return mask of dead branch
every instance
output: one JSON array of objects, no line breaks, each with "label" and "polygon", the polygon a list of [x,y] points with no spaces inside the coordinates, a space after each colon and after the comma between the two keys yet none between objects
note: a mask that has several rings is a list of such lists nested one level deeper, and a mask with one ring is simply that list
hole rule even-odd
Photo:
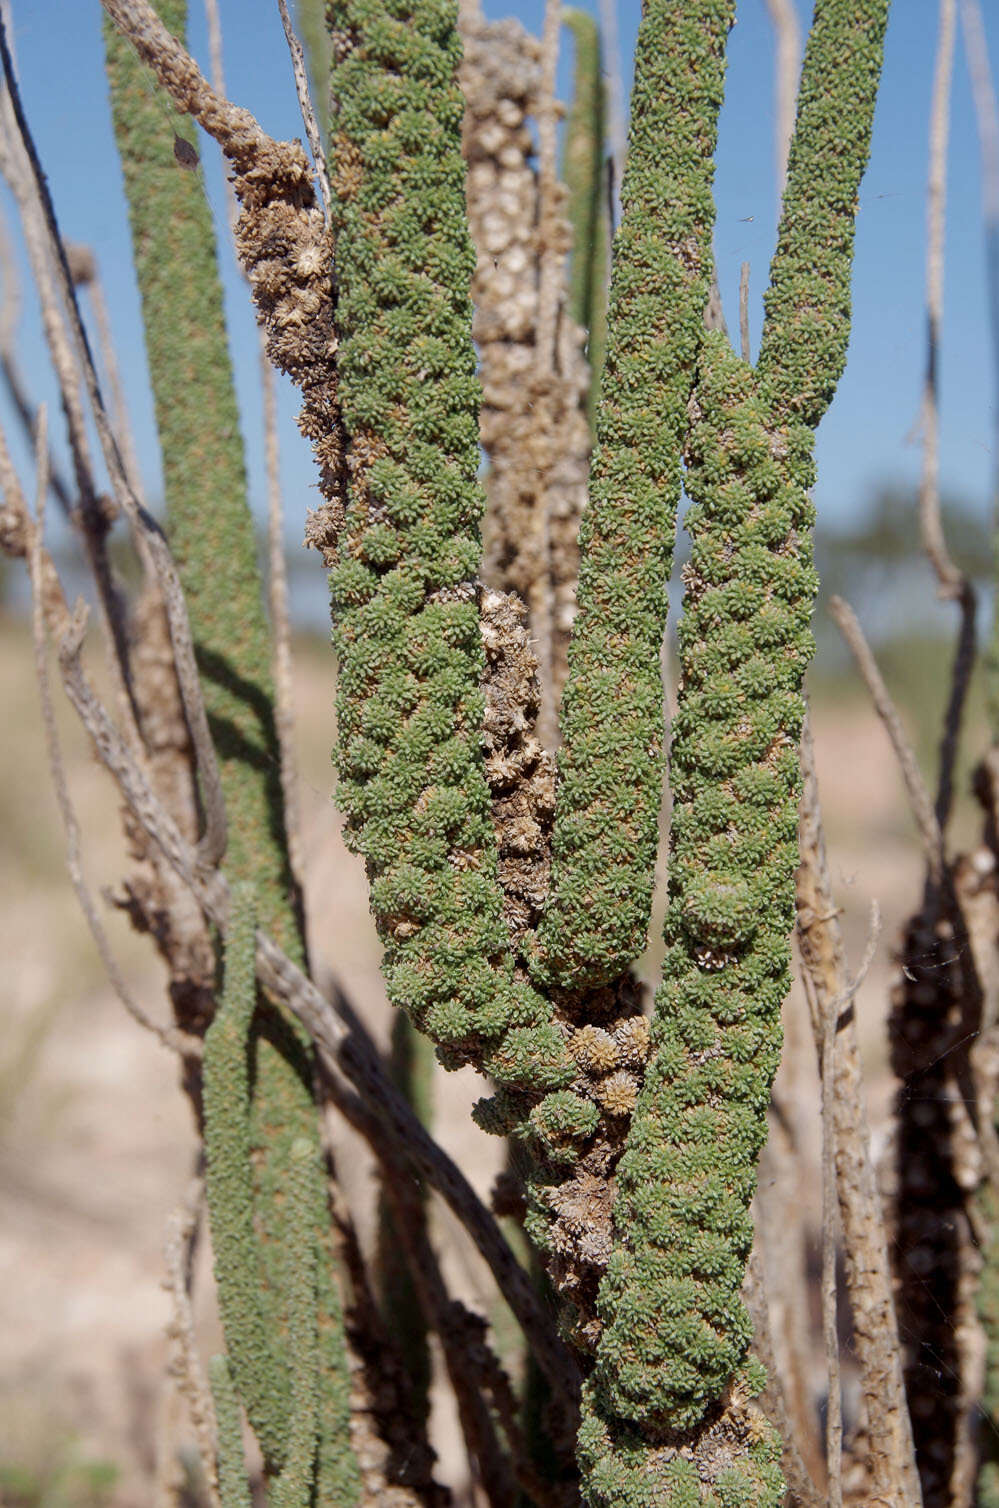
[{"label": "dead branch", "polygon": [[45,601],[52,596],[51,578],[46,582],[48,571],[55,573],[50,561],[47,572],[42,556],[45,499],[48,491],[46,410],[43,404],[39,410],[38,435],[35,460],[37,481],[36,524],[32,526],[27,519],[27,559],[32,589],[32,630],[37,678],[49,766],[65,834],[67,867],[73,887],[107,975],[121,1003],[137,1024],[157,1037],[162,1044],[182,1053],[198,1052],[201,1044],[153,1021],[135,999],[118,966],[83,870],[79,825],[68,786],[51,694],[45,627]]},{"label": "dead branch", "polygon": [[740,268],[739,297],[739,321],[741,356],[743,361],[747,363],[751,362],[751,350],[749,316],[749,295],[750,265],[748,261],[744,261]]},{"label": "dead branch", "polygon": [[926,299],[927,327],[927,353],[922,402],[923,465],[919,496],[920,524],[923,546],[936,575],[940,595],[947,598],[959,596],[964,579],[949,554],[942,528],[939,492],[939,351],[943,306],[944,250],[950,99],[955,34],[956,0],[940,0],[938,37],[930,118],[927,226]]},{"label": "dead branch", "polygon": [[775,172],[778,202],[783,198],[791,140],[793,136],[801,54],[801,38],[797,10],[792,0],[767,0],[767,7],[775,33],[776,51],[775,82]]},{"label": "dead branch", "polygon": [[284,32],[292,62],[297,95],[307,139],[319,182],[326,220],[330,219],[332,205],[330,183],[317,119],[310,92],[303,49],[293,27],[286,0],[277,0]]},{"label": "dead branch", "polygon": [[837,1032],[830,1078],[825,1079],[824,1103],[830,1106],[835,1157],[836,1189],[843,1235],[846,1278],[854,1324],[854,1345],[861,1372],[866,1476],[871,1499],[904,1508],[921,1500],[905,1393],[886,1232],[872,1159],[854,1012],[849,986],[838,911],[834,901],[825,849],[810,727],[806,723],[802,741],[803,790],[800,819],[800,863],[797,875],[797,937],[815,1009],[816,1046],[821,1056],[825,1046],[824,1023],[835,1017]]},{"label": "dead branch", "polygon": [[939,884],[944,872],[944,856],[943,835],[916,759],[896,708],[884,682],[874,657],[852,608],[840,596],[830,598],[829,610],[840,629],[870,694],[876,710],[887,732],[901,772],[911,808],[923,846],[929,871],[935,882]]},{"label": "dead branch", "polygon": [[195,754],[205,820],[204,831],[199,844],[199,863],[211,869],[223,858],[226,845],[225,809],[216,755],[207,720],[184,598],[175,566],[162,531],[142,505],[129,483],[101,392],[91,349],[48,187],[24,112],[11,60],[3,17],[0,13],[0,56],[12,109],[34,182],[57,279],[68,315],[115,500],[123,508],[137,534],[142,535],[155,571],[169,626],[181,696]]},{"label": "dead branch", "polygon": [[98,348],[111,395],[114,427],[123,459],[125,471],[136,494],[142,496],[141,473],[118,361],[99,267],[95,257],[88,247],[72,246],[67,248],[76,285],[85,287],[95,322]]}]

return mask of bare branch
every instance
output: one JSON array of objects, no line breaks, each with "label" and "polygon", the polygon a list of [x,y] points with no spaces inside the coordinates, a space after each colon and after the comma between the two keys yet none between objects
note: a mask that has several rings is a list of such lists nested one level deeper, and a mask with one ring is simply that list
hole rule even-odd
[{"label": "bare branch", "polygon": [[956,0],[940,0],[939,26],[930,121],[927,214],[926,309],[927,317],[927,352],[922,403],[923,466],[919,493],[920,523],[923,546],[936,575],[941,597],[957,597],[964,581],[947,548],[940,515],[939,480],[939,349],[943,309],[944,251],[950,99],[955,34]]},{"label": "bare branch", "polygon": [[75,283],[85,287],[95,320],[98,348],[111,393],[113,422],[126,473],[137,496],[142,496],[141,472],[122,382],[99,266],[93,252],[87,247],[73,246],[67,248]]},{"label": "bare branch", "polygon": [[782,200],[787,174],[788,157],[793,134],[801,57],[800,26],[794,0],[767,0],[767,8],[775,31],[776,51],[775,84],[775,172],[778,202]]},{"label": "bare branch", "polygon": [[810,727],[806,719],[802,742],[803,788],[800,819],[800,864],[797,874],[797,935],[804,968],[803,976],[813,1007],[816,1047],[821,1058],[826,1044],[825,1023],[834,1018],[838,1028],[829,1080],[825,1079],[823,1106],[832,1114],[837,1196],[844,1241],[844,1256],[864,1410],[865,1469],[870,1500],[901,1505],[918,1504],[921,1498],[905,1391],[886,1232],[872,1159],[854,1012],[839,919],[834,901],[825,848]]},{"label": "bare branch", "polygon": [[79,825],[69,791],[51,695],[45,629],[45,609],[46,587],[42,545],[45,502],[48,489],[46,411],[43,404],[39,410],[38,435],[36,449],[37,498],[36,502],[37,524],[28,526],[27,557],[32,589],[32,629],[36,670],[49,765],[65,834],[67,866],[73,887],[112,987],[128,1013],[139,1025],[157,1037],[162,1043],[182,1053],[190,1051],[191,1041],[183,1034],[160,1025],[151,1019],[135,999],[118,966],[86,880],[82,862]]},{"label": "bare branch", "polygon": [[852,608],[841,597],[835,596],[829,602],[829,611],[839,627],[870,693],[876,710],[886,729],[898,762],[925,853],[931,876],[937,884],[941,881],[944,869],[943,835],[912,748],[874,657]]},{"label": "bare branch", "polygon": [[332,207],[330,182],[317,119],[310,92],[303,49],[293,27],[286,0],[277,0],[282,23],[292,62],[297,95],[306,134],[319,182],[326,220],[330,220]]},{"label": "bare branch", "polygon": [[739,299],[739,321],[741,354],[743,361],[749,363],[751,359],[751,348],[749,318],[749,295],[750,265],[749,261],[744,261],[740,268]]},{"label": "bare branch", "polygon": [[205,709],[184,598],[174,563],[162,531],[143,507],[130,486],[102,396],[93,357],[46,180],[23,109],[13,69],[3,19],[0,14],[0,56],[14,115],[35,183],[47,238],[77,347],[105,461],[117,502],[125,511],[135,531],[143,535],[157,575],[170,630],[182,700],[195,754],[205,817],[205,830],[199,846],[200,862],[213,868],[223,857],[226,845],[225,810],[217,761]]}]

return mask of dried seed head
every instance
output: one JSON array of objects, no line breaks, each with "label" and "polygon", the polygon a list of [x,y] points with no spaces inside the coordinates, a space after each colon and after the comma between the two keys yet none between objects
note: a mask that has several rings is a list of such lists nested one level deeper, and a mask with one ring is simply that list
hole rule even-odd
[{"label": "dried seed head", "polygon": [[586,1025],[573,1034],[570,1043],[570,1052],[583,1069],[593,1074],[604,1074],[617,1066],[620,1058],[619,1049],[613,1037],[605,1029],[591,1025]]}]

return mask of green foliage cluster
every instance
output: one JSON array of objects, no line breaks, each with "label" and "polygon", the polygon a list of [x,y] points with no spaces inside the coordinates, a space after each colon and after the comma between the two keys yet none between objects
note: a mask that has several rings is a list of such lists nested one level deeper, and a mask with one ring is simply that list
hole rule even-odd
[{"label": "green foliage cluster", "polygon": [[347,841],[368,863],[372,907],[385,948],[384,966],[389,995],[441,1047],[450,1063],[474,1061],[506,1088],[537,1094],[561,1086],[572,1073],[547,1001],[516,978],[505,925],[481,743],[483,661],[476,592],[483,499],[478,482],[478,402],[468,289],[474,262],[466,223],[460,138],[463,104],[455,77],[459,53],[453,6],[438,0],[344,0],[329,7],[342,60],[333,70],[331,153],[337,239],[339,362],[349,478],[347,516],[331,578],[338,675],[338,803],[347,817]]},{"label": "green foliage cluster", "polygon": [[697,391],[700,416],[689,437],[686,486],[693,502],[686,521],[693,542],[680,633],[682,691],[672,729],[671,776],[674,795],[664,973],[653,1024],[653,1057],[619,1170],[615,1217],[619,1238],[600,1294],[605,1327],[596,1373],[604,1397],[620,1417],[689,1428],[698,1423],[743,1358],[751,1330],[739,1293],[752,1240],[750,1210],[771,1085],[780,1057],[780,1009],[789,984],[789,935],[793,927],[803,674],[813,647],[809,621],[817,582],[811,564],[812,507],[798,477],[810,470],[811,432],[799,423],[773,433],[751,369],[733,355],[723,334],[711,333],[704,344]]},{"label": "green foliage cluster", "polygon": [[[189,128],[119,33],[108,22],[105,37],[113,117],[124,175],[164,473],[168,534],[184,588],[226,805],[228,840],[226,867],[232,884],[252,886],[258,920],[297,962],[304,962],[302,918],[288,858],[280,782],[280,753],[274,718],[270,635],[262,600],[212,221],[199,172],[181,164],[174,143]],[[313,1224],[310,1247],[318,1252],[322,1390],[315,1492],[324,1501],[355,1502],[360,1485],[348,1438],[347,1366],[312,1088],[312,1070],[304,1033],[255,990],[251,951],[206,1047],[204,1087],[211,1223],[217,1258],[216,1270],[233,1378],[258,1435],[271,1474],[285,1461],[288,1421],[307,1352],[289,1345],[299,1273],[311,1256],[287,1240],[286,1193],[296,1178],[311,1179]],[[186,0],[160,0],[160,16],[175,34],[184,37]],[[303,1139],[314,1151],[303,1173],[294,1150]]]},{"label": "green foliage cluster", "polygon": [[[588,1381],[583,1387],[583,1420],[578,1436],[577,1453],[584,1484],[584,1499],[589,1508],[779,1508],[786,1500],[779,1436],[760,1417],[741,1419],[737,1428],[719,1436],[716,1457],[708,1482],[692,1458],[655,1448],[644,1431],[615,1419],[612,1424],[600,1406],[598,1386]],[[765,1382],[758,1364],[749,1364],[737,1381],[741,1392],[754,1396]]]},{"label": "green foliage cluster", "polygon": [[712,184],[717,118],[723,94],[725,45],[734,14],[733,0],[693,0],[684,6],[652,0],[645,7],[637,44],[628,158],[622,189],[622,222],[615,239],[610,295],[607,358],[603,373],[588,505],[582,524],[578,605],[560,722],[563,739],[553,853],[552,892],[540,931],[539,975],[569,986],[598,983],[619,975],[643,949],[650,912],[664,768],[663,701],[659,657],[664,631],[680,484],[680,458],[689,398],[701,341],[711,262]]},{"label": "green foliage cluster", "polygon": [[[700,1427],[745,1357],[751,1330],[739,1293],[752,1235],[748,1212],[772,1079],[780,1051],[780,1005],[786,992],[793,917],[803,673],[813,648],[809,622],[816,583],[811,554],[813,434],[842,369],[848,334],[853,217],[868,152],[888,0],[819,0],[805,62],[796,139],[810,138],[793,151],[760,364],[757,372],[733,355],[722,334],[706,336],[700,354],[687,447],[691,548],[679,641],[681,680],[671,745],[673,796],[665,966],[652,1023],[654,1053],[618,1169],[614,1249],[598,1300],[604,1323],[591,1397],[595,1415],[663,1431]],[[838,106],[815,111],[816,96],[846,101],[853,117],[843,150]],[[646,1502],[643,1472],[636,1467],[629,1504]],[[812,227],[814,242],[797,234],[802,221]],[[732,1499],[776,1503],[777,1496]]]}]

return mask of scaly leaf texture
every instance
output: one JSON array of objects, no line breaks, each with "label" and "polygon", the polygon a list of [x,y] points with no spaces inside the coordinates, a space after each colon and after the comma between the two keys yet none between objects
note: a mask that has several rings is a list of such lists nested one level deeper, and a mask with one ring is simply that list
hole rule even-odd
[{"label": "scaly leaf texture", "polygon": [[672,820],[664,976],[653,1021],[653,1055],[616,1179],[615,1248],[599,1297],[605,1328],[598,1351],[597,1380],[608,1406],[622,1418],[686,1430],[698,1424],[744,1357],[751,1331],[739,1293],[752,1240],[750,1210],[772,1079],[781,1053],[780,1009],[789,984],[789,936],[794,916],[802,678],[813,647],[809,621],[817,582],[811,560],[811,432],[799,423],[774,433],[751,369],[732,354],[723,335],[713,332],[704,343],[696,400],[701,412],[689,438],[687,527],[693,541],[679,633],[681,687],[671,741]]},{"label": "scaly leaf texture", "polygon": [[873,111],[881,69],[889,0],[816,0],[813,22],[805,51],[776,252],[771,262],[769,288],[764,297],[765,317],[757,370],[773,391],[777,405],[815,429],[826,411],[845,366],[850,331],[852,262],[860,181],[869,155]]},{"label": "scaly leaf texture", "polygon": [[637,43],[628,158],[622,189],[622,222],[615,238],[608,320],[608,339],[587,508],[582,521],[578,612],[569,649],[569,673],[560,718],[563,740],[554,834],[552,890],[540,930],[539,976],[575,988],[617,977],[644,948],[650,912],[664,768],[663,700],[659,657],[665,625],[688,402],[701,343],[711,264],[712,182],[718,111],[723,97],[725,45],[734,16],[734,0],[646,0]]},{"label": "scaly leaf texture", "polygon": [[219,1494],[222,1508],[252,1508],[251,1494],[243,1449],[240,1405],[225,1356],[216,1355],[209,1364],[209,1377],[216,1417]]},{"label": "scaly leaf texture", "polygon": [[347,841],[366,859],[389,996],[438,1044],[448,1063],[473,1062],[524,1101],[518,1111],[572,1076],[562,1032],[552,1024],[549,1004],[516,977],[505,925],[482,750],[483,662],[477,591],[482,493],[477,479],[479,398],[468,289],[474,262],[467,228],[460,138],[463,102],[455,77],[460,49],[452,0],[337,0],[329,6],[334,42],[330,168],[334,186],[341,394],[349,477],[347,515],[331,580],[335,648],[338,656],[338,802],[347,819]]},{"label": "scaly leaf texture", "polygon": [[[209,718],[217,749],[228,820],[227,870],[231,881],[253,883],[260,922],[299,963],[305,960],[300,911],[288,860],[279,774],[280,758],[274,719],[270,637],[262,600],[212,222],[199,171],[185,170],[175,155],[175,138],[191,139],[192,126],[172,105],[122,36],[106,22],[105,39],[113,118],[122,163],[163,466],[168,532],[187,600]],[[287,1243],[282,1209],[289,1176],[291,1147],[298,1136],[319,1140],[309,1059],[303,1034],[263,1000],[250,1036],[254,1083],[251,1136],[256,1176],[257,1280],[278,1365],[255,1379],[235,1370],[239,1392],[271,1395],[270,1439],[280,1438],[289,1394],[287,1353],[288,1296],[297,1258]],[[320,1477],[351,1501],[357,1481],[347,1436],[346,1363],[327,1218],[324,1213],[315,1236],[327,1249],[321,1265],[324,1395]],[[160,0],[159,13],[170,30],[184,37],[186,0]],[[227,1270],[220,1273],[222,1309],[227,1285],[245,1278]],[[316,1195],[325,1189],[316,1160]],[[227,1213],[213,1208],[212,1229]],[[242,1115],[241,1104],[221,1112]]]},{"label": "scaly leaf texture", "polygon": [[256,906],[253,887],[244,883],[233,885],[230,927],[226,942],[221,999],[205,1037],[203,1064],[203,1104],[207,1173],[206,1184],[211,1220],[214,1260],[219,1283],[219,1299],[231,1367],[240,1384],[242,1401],[267,1462],[283,1460],[290,1399],[287,1366],[279,1354],[279,1338],[271,1331],[261,1293],[258,1242],[254,1221],[253,1149],[250,1124],[249,1037],[256,1004],[255,949]]},{"label": "scaly leaf texture", "polygon": [[310,1508],[316,1461],[319,1359],[317,1333],[316,1255],[313,1237],[315,1211],[313,1198],[317,1157],[314,1143],[301,1137],[293,1144],[291,1156],[291,1178],[288,1190],[288,1240],[298,1256],[290,1299],[289,1346],[296,1363],[293,1373],[289,1432],[284,1467],[275,1482],[270,1499],[271,1508]]},{"label": "scaly leaf texture", "polygon": [[587,331],[587,356],[590,372],[588,411],[591,428],[594,424],[606,349],[607,327],[607,269],[609,246],[609,226],[605,154],[606,93],[603,78],[599,26],[593,17],[581,10],[567,10],[562,19],[573,35],[575,52],[572,100],[566,123],[562,175],[568,191],[567,213],[573,231],[569,286],[569,306],[573,320]]},{"label": "scaly leaf texture", "polygon": [[[867,162],[888,0],[819,0],[808,50],[792,161],[797,164],[774,265],[776,284],[795,286],[803,308],[771,300],[768,358],[755,375],[717,333],[707,337],[701,352],[687,455],[691,552],[680,638],[681,682],[671,748],[673,807],[664,973],[653,1020],[653,1057],[618,1169],[614,1248],[598,1301],[604,1324],[590,1398],[590,1503],[600,1503],[600,1438],[614,1441],[621,1420],[641,1429],[647,1441],[705,1427],[745,1357],[751,1329],[739,1292],[752,1235],[748,1212],[780,1043],[780,1009],[789,978],[789,937],[794,911],[802,676],[813,648],[809,624],[816,583],[811,547],[814,430],[836,385],[848,339],[852,228],[860,180]],[[797,215],[823,232],[821,244],[797,244],[794,229]],[[805,373],[800,343],[805,326],[815,335]],[[780,316],[787,339],[786,372],[774,330]],[[835,102],[816,114],[813,100],[823,87]],[[845,157],[840,132],[843,113],[851,113]],[[809,192],[830,208],[825,218],[810,208]],[[816,182],[803,181],[804,163],[811,163]],[[813,260],[824,269],[818,281],[808,273]],[[838,179],[833,196],[824,175]]]}]

